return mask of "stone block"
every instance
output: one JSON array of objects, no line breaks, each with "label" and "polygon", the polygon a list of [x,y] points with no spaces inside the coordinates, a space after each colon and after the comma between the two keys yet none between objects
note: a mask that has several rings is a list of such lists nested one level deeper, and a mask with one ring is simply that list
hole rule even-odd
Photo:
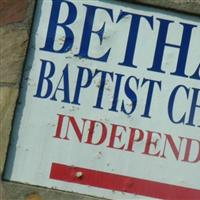
[{"label": "stone block", "polygon": [[28,7],[28,1],[26,0],[1,0],[0,3],[0,26],[3,25],[11,23],[23,21],[25,19],[26,15],[27,5]]},{"label": "stone block", "polygon": [[2,185],[4,192],[4,199],[0,199],[1,200],[104,200],[106,199],[91,197],[91,196],[76,194],[78,193],[67,192],[59,191],[51,189],[44,188],[27,185],[23,184],[7,182],[3,182]]},{"label": "stone block", "polygon": [[15,107],[16,101],[18,94],[18,89],[13,87],[0,87],[0,129],[0,172],[2,173],[3,168],[6,156],[8,141],[9,143],[9,137],[11,129],[12,120]]},{"label": "stone block", "polygon": [[188,13],[194,14],[196,15],[200,15],[200,1],[198,0],[125,0],[125,1],[133,3],[140,3],[154,6],[165,9],[171,9],[177,11],[182,11]]},{"label": "stone block", "polygon": [[26,29],[20,28],[13,25],[10,25],[6,26],[0,27],[0,46],[1,50],[0,57],[0,82],[3,83],[19,83],[20,77],[22,71],[23,63],[25,58],[26,50],[28,42],[28,34]]}]

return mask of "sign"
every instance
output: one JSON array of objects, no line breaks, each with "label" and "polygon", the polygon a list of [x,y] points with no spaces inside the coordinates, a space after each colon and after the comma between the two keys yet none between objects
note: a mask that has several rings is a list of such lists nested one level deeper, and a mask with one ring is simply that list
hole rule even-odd
[{"label": "sign", "polygon": [[195,17],[122,2],[97,0],[93,1],[44,0],[38,2],[31,42],[23,77],[21,93],[16,112],[5,178],[14,181],[113,199],[134,199],[147,197],[170,199],[198,199],[200,195],[200,45],[199,41],[200,31],[199,17]]}]

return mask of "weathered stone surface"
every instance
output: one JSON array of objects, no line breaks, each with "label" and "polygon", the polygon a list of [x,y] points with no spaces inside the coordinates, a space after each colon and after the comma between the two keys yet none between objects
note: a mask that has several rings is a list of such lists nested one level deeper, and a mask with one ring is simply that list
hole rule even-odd
[{"label": "weathered stone surface", "polygon": [[0,62],[0,72],[1,70],[0,77],[0,82],[3,83],[17,83],[19,82],[23,64],[27,46],[28,42],[28,34],[26,29],[19,28],[12,25],[7,25],[9,26],[0,27],[0,45],[1,49]]},{"label": "weathered stone surface", "polygon": [[[15,107],[16,100],[18,95],[18,89],[14,87],[0,87],[0,132],[0,174],[2,174],[3,169],[6,157],[7,152],[7,148],[9,140],[9,138],[11,127],[12,120]],[[6,200],[5,196],[6,192],[3,187],[2,182],[0,179],[0,200]]]},{"label": "weathered stone surface", "polygon": [[0,182],[0,200],[5,200],[5,190],[3,190],[3,187],[1,179]]},{"label": "weathered stone surface", "polygon": [[24,20],[26,16],[26,12],[28,4],[28,1],[26,0],[1,0],[0,3],[0,26],[3,25],[10,23],[18,22]]},{"label": "weathered stone surface", "polygon": [[200,15],[200,0],[125,0],[125,1],[133,3],[140,3],[155,6],[166,9],[170,9],[178,11],[182,11],[188,13],[199,15]]},{"label": "weathered stone surface", "polygon": [[75,193],[66,192],[58,191],[50,189],[41,188],[33,186],[25,185],[16,183],[4,182],[3,183],[3,188],[5,192],[6,196],[5,194],[4,199],[0,199],[1,200],[104,200],[101,198],[97,198],[89,196],[84,195],[80,195]]},{"label": "weathered stone surface", "polygon": [[2,173],[3,168],[6,156],[7,147],[9,139],[9,135],[10,133],[12,120],[16,102],[17,97],[18,93],[18,89],[13,87],[0,87],[0,121],[1,119],[0,126],[0,172]]},{"label": "weathered stone surface", "polygon": [[37,193],[30,193],[32,194],[28,194],[25,198],[25,200],[42,200],[41,196]]}]

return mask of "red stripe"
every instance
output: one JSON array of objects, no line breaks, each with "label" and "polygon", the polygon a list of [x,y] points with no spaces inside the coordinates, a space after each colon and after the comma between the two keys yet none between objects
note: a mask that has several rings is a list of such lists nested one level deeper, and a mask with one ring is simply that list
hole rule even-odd
[{"label": "red stripe", "polygon": [[[168,199],[172,200],[173,199],[182,199],[180,200],[186,199],[195,200],[200,199],[200,190],[183,187],[172,185],[157,182],[146,180],[130,177],[115,174],[104,172],[94,170],[71,166],[62,165],[62,164],[53,163],[51,167],[51,171],[50,176],[51,179],[59,180],[69,182],[92,186],[101,188],[113,190],[130,193],[146,196],[157,198]],[[77,172],[81,172],[83,176],[77,177]]]}]

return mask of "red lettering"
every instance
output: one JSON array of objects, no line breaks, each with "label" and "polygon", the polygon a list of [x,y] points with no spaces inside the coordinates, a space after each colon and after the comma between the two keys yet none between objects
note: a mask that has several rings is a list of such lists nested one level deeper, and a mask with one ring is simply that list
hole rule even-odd
[{"label": "red lettering", "polygon": [[[99,121],[90,120],[90,126],[88,135],[87,140],[85,143],[90,144],[97,145],[101,144],[105,141],[107,134],[107,128],[105,124]],[[97,126],[97,122],[99,126],[100,124],[102,128],[101,135],[101,136],[98,142],[94,143],[93,140],[94,133],[95,131],[95,127],[97,127],[96,124]]]},{"label": "red lettering", "polygon": [[119,135],[117,135],[117,131],[118,127],[124,128],[122,129],[125,131],[126,131],[126,127],[125,126],[121,126],[116,124],[112,124],[112,127],[110,140],[109,145],[107,147],[113,148],[116,149],[120,149],[120,150],[124,149],[125,144],[124,144],[120,147],[116,147],[114,146],[115,142],[116,137],[120,143],[121,141],[122,133],[121,131]]},{"label": "red lettering", "polygon": [[[126,151],[134,151],[133,148],[133,146],[134,142],[138,142],[142,141],[144,137],[144,133],[141,129],[131,128],[129,129],[131,129],[128,145],[128,149],[127,147]],[[139,134],[138,138],[134,138],[136,137],[136,132],[139,132]]]},{"label": "red lettering", "polygon": [[[148,132],[147,139],[144,152],[142,153],[145,154],[153,156],[159,156],[160,152],[161,151],[159,151],[155,153],[150,153],[150,148],[152,144],[155,148],[155,149],[157,148],[157,144],[159,140],[160,138],[161,140],[161,134],[159,133],[154,132],[150,131],[146,131]],[[152,140],[156,137],[155,136],[156,135],[159,136],[159,139]],[[154,133],[155,135],[153,136]],[[152,139],[152,135],[153,137]]]},{"label": "red lettering", "polygon": [[[144,131],[138,128],[127,127],[122,125],[116,124],[106,124],[102,122],[94,120],[86,119],[82,119],[78,121],[72,116],[66,116],[61,114],[57,114],[58,118],[57,125],[54,137],[60,139],[67,140],[72,139],[69,137],[74,135],[72,135],[73,133],[80,143],[83,142],[87,144],[96,145],[100,145],[106,142],[105,147],[121,150],[132,152],[136,150],[136,144],[141,144],[139,150],[141,151],[139,152],[137,150],[136,153],[140,153],[147,155],[154,156],[166,159],[167,156],[171,155],[166,153],[170,150],[173,154],[176,160],[184,162],[192,163],[196,163],[200,161],[200,141],[196,139],[187,138],[183,137],[178,137],[174,138],[169,134],[163,134],[164,138],[161,133],[153,131]],[[63,128],[63,124],[67,125],[65,134],[64,131],[62,135]],[[65,117],[67,119],[65,123],[64,121]],[[127,133],[127,129],[131,131]],[[183,157],[180,158],[181,154]],[[62,137],[64,133],[65,135]]]},{"label": "red lettering", "polygon": [[67,136],[69,130],[70,124],[71,124],[74,130],[79,141],[80,143],[82,140],[82,138],[85,125],[86,120],[84,119],[81,120],[83,121],[82,132],[80,129],[78,125],[78,124],[73,116],[68,116],[69,120],[68,121],[67,129],[65,138],[63,139],[69,140]]},{"label": "red lettering", "polygon": [[56,132],[54,137],[57,138],[61,139],[61,132],[62,128],[63,120],[65,116],[66,115],[57,114],[58,116],[58,120]]},{"label": "red lettering", "polygon": [[166,138],[165,140],[165,144],[163,150],[163,154],[161,156],[162,158],[166,158],[165,153],[167,142],[167,140],[172,150],[174,155],[175,155],[177,161],[179,158],[181,148],[182,140],[184,138],[180,137],[179,136],[180,140],[180,143],[178,149],[176,146],[175,142],[173,140],[171,135],[165,134]]},{"label": "red lettering", "polygon": [[[195,163],[199,161],[200,161],[200,141],[198,140],[187,138],[186,138],[187,140],[185,153],[184,158],[182,161],[193,163]],[[191,151],[192,142],[197,142],[199,147],[198,149],[199,149],[197,152],[197,156],[195,160],[191,161],[192,160],[188,160],[190,159],[190,155]]]}]

